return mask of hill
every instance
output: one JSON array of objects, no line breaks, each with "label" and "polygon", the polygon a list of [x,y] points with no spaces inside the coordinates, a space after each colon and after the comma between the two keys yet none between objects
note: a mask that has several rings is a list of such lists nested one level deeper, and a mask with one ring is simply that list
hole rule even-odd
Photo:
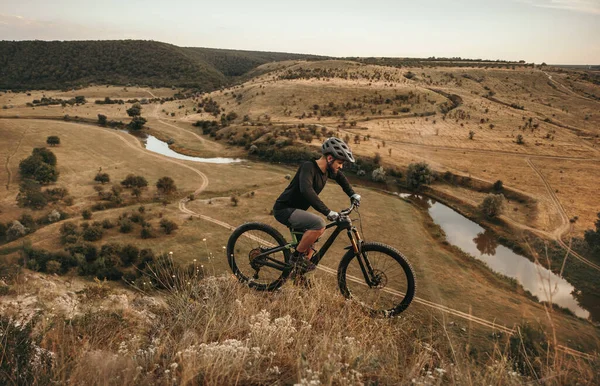
[{"label": "hill", "polygon": [[183,48],[161,42],[132,40],[120,41],[70,41],[66,42],[24,41],[16,42],[0,41],[0,89],[24,90],[29,89],[63,89],[94,83],[119,85],[138,84],[156,87],[164,86],[188,87],[208,91],[227,85],[235,78],[262,64],[274,61],[293,59],[319,59],[320,57],[309,55],[200,48]]}]

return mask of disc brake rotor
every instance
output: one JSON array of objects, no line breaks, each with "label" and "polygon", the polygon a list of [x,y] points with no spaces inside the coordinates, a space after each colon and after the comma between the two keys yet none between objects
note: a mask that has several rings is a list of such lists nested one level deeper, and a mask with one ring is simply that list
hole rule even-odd
[{"label": "disc brake rotor", "polygon": [[386,287],[388,280],[386,274],[382,271],[377,269],[373,269],[373,280],[372,280],[374,287],[372,288],[376,288],[381,289]]}]

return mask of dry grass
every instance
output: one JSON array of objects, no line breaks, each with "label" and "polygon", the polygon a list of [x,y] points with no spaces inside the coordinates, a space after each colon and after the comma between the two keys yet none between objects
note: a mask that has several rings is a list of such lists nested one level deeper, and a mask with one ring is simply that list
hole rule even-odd
[{"label": "dry grass", "polygon": [[[527,334],[510,346],[505,338],[495,340],[475,352],[469,342],[469,338],[447,329],[447,320],[431,313],[417,317],[409,315],[393,319],[372,319],[355,304],[345,300],[326,282],[317,278],[311,291],[289,285],[274,293],[259,293],[240,285],[231,275],[203,278],[200,270],[192,272],[171,269],[168,264],[158,267],[148,280],[174,276],[167,289],[156,294],[162,302],[153,304],[146,295],[121,294],[116,297],[99,282],[85,293],[87,300],[79,315],[66,319],[59,313],[37,322],[35,335],[39,338],[33,352],[50,355],[52,366],[32,365],[28,368],[29,384],[40,384],[50,381],[66,384],[123,385],[150,384],[166,385],[284,384],[314,385],[405,384],[498,384],[515,385],[533,382],[548,384],[591,384],[597,381],[596,363],[568,356],[552,349],[534,354],[519,348],[520,342],[529,343]],[[14,326],[3,324],[3,337],[16,332]],[[106,298],[113,298],[112,306],[107,308]],[[140,318],[140,305],[145,309],[144,318]],[[5,352],[12,356],[19,351],[12,349]],[[526,374],[515,371],[517,364]],[[16,358],[3,356],[3,362]],[[14,380],[14,374],[9,374],[8,380]]]}]

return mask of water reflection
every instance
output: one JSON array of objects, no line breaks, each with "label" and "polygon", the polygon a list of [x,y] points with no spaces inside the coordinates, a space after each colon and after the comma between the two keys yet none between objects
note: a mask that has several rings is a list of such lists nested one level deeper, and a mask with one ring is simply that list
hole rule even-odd
[{"label": "water reflection", "polygon": [[485,263],[494,271],[514,279],[526,289],[542,301],[548,301],[570,310],[579,317],[590,318],[590,312],[581,307],[573,295],[575,288],[564,279],[556,275],[549,270],[535,264],[525,257],[517,254],[508,248],[500,245],[492,233],[448,207],[427,197],[408,193],[395,193],[401,197],[408,198],[418,206],[427,209],[434,222],[440,226],[446,235],[447,241]]},{"label": "water reflection", "polygon": [[448,242],[458,247],[487,264],[492,270],[517,280],[524,288],[543,301],[548,301],[570,310],[579,317],[588,318],[591,314],[581,307],[571,293],[576,289],[564,279],[556,275],[549,270],[535,264],[528,259],[499,244],[491,234],[479,225],[461,215],[445,205],[432,201],[429,212],[435,223],[445,231]]},{"label": "water reflection", "polygon": [[146,142],[146,149],[172,158],[197,162],[208,163],[217,163],[222,164],[240,162],[243,160],[241,159],[225,158],[218,157],[214,158],[205,158],[189,156],[182,154],[176,152],[169,148],[168,144],[166,142],[162,141],[151,135],[148,135]]},{"label": "water reflection", "polygon": [[481,254],[485,254],[487,255],[494,256],[496,252],[496,249],[499,244],[493,234],[487,230],[483,232],[479,232],[473,240],[478,250]]}]

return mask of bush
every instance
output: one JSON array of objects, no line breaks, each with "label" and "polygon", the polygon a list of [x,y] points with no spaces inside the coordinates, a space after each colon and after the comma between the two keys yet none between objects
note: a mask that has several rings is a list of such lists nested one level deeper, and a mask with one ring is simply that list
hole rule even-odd
[{"label": "bush", "polygon": [[132,213],[130,217],[129,218],[132,222],[140,224],[143,224],[145,221],[143,214],[139,213]]},{"label": "bush", "polygon": [[173,179],[165,176],[159,179],[156,184],[157,190],[161,193],[165,195],[169,195],[173,193],[177,190]]},{"label": "bush", "polygon": [[132,174],[128,174],[124,180],[119,183],[126,188],[130,188],[134,187],[143,188],[148,186],[148,182],[147,181],[143,176],[136,176]]},{"label": "bush", "polygon": [[84,230],[83,235],[83,239],[86,241],[96,241],[100,240],[103,236],[103,231],[101,227],[91,226]]},{"label": "bush", "polygon": [[11,225],[6,232],[6,237],[7,241],[11,241],[19,238],[24,236],[28,233],[29,229],[22,225],[19,221],[15,220]]},{"label": "bush", "polygon": [[119,232],[122,233],[129,233],[133,230],[133,226],[132,222],[128,219],[125,218],[120,220],[119,228]]},{"label": "bush", "polygon": [[378,182],[384,182],[386,178],[386,173],[383,167],[382,166],[372,171],[371,177],[373,181]]},{"label": "bush", "polygon": [[101,224],[102,228],[107,229],[111,229],[115,227],[115,224],[109,219],[104,219]]},{"label": "bush", "polygon": [[486,217],[492,218],[497,216],[501,214],[503,209],[504,200],[504,196],[501,194],[495,194],[491,193],[487,195],[479,206],[479,208]]},{"label": "bush", "polygon": [[94,179],[94,181],[99,182],[102,184],[104,184],[110,182],[110,177],[108,173],[97,173]]},{"label": "bush", "polygon": [[83,219],[88,220],[92,218],[92,214],[91,210],[87,209],[86,209],[82,211],[82,215]]},{"label": "bush", "polygon": [[407,184],[409,188],[414,189],[419,189],[423,185],[430,184],[433,180],[433,173],[430,168],[428,164],[424,162],[416,163],[409,164],[406,174]]},{"label": "bush", "polygon": [[516,139],[516,143],[521,145],[524,144],[524,138],[522,134],[518,134]]},{"label": "bush", "polygon": [[133,264],[138,264],[140,256],[140,252],[138,248],[130,244],[126,244],[128,245],[123,246],[119,252],[119,256],[124,266],[129,266]]},{"label": "bush", "polygon": [[59,231],[64,244],[66,242],[64,241],[67,236],[77,236],[78,234],[77,229],[77,225],[71,222],[66,222],[61,225]]},{"label": "bush", "polygon": [[160,226],[166,234],[171,234],[173,231],[178,229],[178,225],[174,222],[170,220],[166,219],[162,219],[160,222]]},{"label": "bush", "polygon": [[146,239],[153,238],[155,237],[153,228],[152,227],[149,223],[147,223],[142,226],[142,227],[140,235],[142,239]]},{"label": "bush", "polygon": [[141,130],[147,121],[146,119],[140,116],[135,116],[127,126],[130,130],[137,131]]},{"label": "bush", "polygon": [[60,144],[60,138],[57,136],[48,136],[46,140],[46,143],[51,146],[55,146]]},{"label": "bush", "polygon": [[502,192],[503,190],[503,182],[501,180],[497,180],[493,185],[492,189],[493,189],[494,192]]},{"label": "bush", "polygon": [[106,126],[107,122],[107,116],[102,114],[98,114],[98,124],[102,126]]}]

